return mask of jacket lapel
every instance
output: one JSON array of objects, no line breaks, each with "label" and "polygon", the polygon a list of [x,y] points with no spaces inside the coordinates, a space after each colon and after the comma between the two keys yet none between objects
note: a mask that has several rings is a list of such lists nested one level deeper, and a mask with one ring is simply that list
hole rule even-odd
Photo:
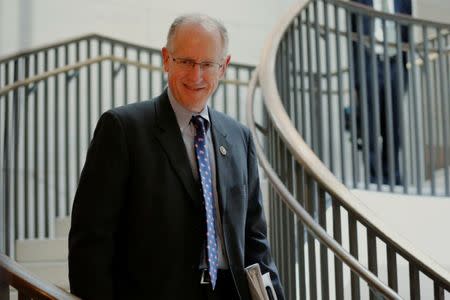
[{"label": "jacket lapel", "polygon": [[194,203],[199,209],[201,206],[201,196],[199,184],[194,179],[184,143],[181,134],[175,115],[168,99],[167,90],[155,101],[156,118],[155,131],[155,135],[164,149],[169,160]]},{"label": "jacket lapel", "polygon": [[230,165],[232,152],[232,147],[227,138],[226,127],[224,123],[223,117],[214,110],[210,109],[209,111],[212,127],[212,137],[214,145],[215,158],[216,162],[216,176],[218,193],[219,197],[219,201],[221,208],[221,216],[223,220],[224,211],[226,210],[226,200],[227,202],[226,191],[228,190],[229,182],[230,182],[227,178],[227,174],[232,174]]}]

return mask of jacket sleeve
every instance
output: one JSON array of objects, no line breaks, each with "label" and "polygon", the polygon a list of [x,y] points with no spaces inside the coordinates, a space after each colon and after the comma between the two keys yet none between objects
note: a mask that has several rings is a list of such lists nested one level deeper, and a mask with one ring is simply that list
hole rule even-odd
[{"label": "jacket sleeve", "polygon": [[271,255],[267,237],[267,226],[264,214],[262,197],[260,187],[257,159],[254,144],[250,133],[248,131],[248,155],[247,159],[248,169],[248,203],[246,229],[245,258],[245,265],[247,266],[255,263],[259,263],[262,273],[270,272],[271,279],[272,279],[274,288],[277,294],[277,298],[281,300],[285,299],[278,272]]},{"label": "jacket sleeve", "polygon": [[119,215],[124,201],[128,174],[128,156],[124,129],[118,117],[110,110],[102,115],[95,130],[94,136],[89,148],[86,160],[80,179],[77,191],[74,199],[69,237],[69,277],[71,292],[84,299],[113,299],[113,261],[115,245],[115,235],[118,229]]}]

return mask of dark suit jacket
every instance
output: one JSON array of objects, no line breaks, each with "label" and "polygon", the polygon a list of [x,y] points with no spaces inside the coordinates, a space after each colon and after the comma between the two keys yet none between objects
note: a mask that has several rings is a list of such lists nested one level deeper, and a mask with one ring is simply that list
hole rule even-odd
[{"label": "dark suit jacket", "polygon": [[[88,299],[199,299],[201,294],[198,269],[205,232],[204,210],[201,203],[200,184],[194,180],[180,131],[166,92],[155,99],[113,109],[103,114],[99,121],[89,149],[74,201],[69,239],[69,275],[71,290],[75,295]],[[224,244],[232,273],[238,290],[242,299],[250,299],[244,269],[248,265],[258,262],[264,271],[270,271],[280,300],[283,296],[277,271],[269,252],[254,146],[248,129],[225,115],[210,109],[211,128],[215,149],[219,199],[224,235]],[[219,146],[226,147],[226,156],[219,152]]]}]

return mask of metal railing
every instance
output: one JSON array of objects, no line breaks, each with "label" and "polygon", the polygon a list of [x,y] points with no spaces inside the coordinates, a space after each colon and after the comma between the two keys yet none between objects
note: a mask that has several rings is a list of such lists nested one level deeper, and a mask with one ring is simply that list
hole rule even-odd
[{"label": "metal railing", "polygon": [[[327,167],[333,159],[330,155],[342,156],[342,161],[350,160],[343,151],[334,154],[329,151],[337,140],[344,144],[343,81],[342,70],[345,66],[340,59],[340,48],[331,46],[317,36],[312,44],[311,34],[320,35],[319,11],[325,14],[324,20],[331,24],[349,23],[351,14],[379,14],[351,3],[334,0],[298,1],[282,19],[268,40],[262,54],[258,77],[266,111],[268,117],[257,121],[258,127],[265,127],[266,136],[255,133],[255,122],[248,108],[248,122],[256,139],[264,137],[265,153],[257,146],[258,156],[269,179],[269,229],[271,246],[288,299],[370,299],[399,297],[414,299],[443,299],[450,296],[450,273],[421,252],[384,224],[357,198],[346,187]],[[323,79],[314,80],[313,63],[320,71],[323,57],[326,65],[335,65],[337,69],[336,87],[338,97],[331,95],[329,89],[323,90],[322,80],[332,87],[329,67]],[[256,83],[252,83],[248,98],[250,103],[256,90]],[[373,276],[387,284],[390,290],[372,280]],[[419,22],[407,17],[399,17],[403,22]],[[351,49],[353,40],[351,36],[345,43]],[[334,52],[336,60],[331,59],[331,48]],[[347,251],[356,263],[346,256]],[[337,25],[336,32],[340,32],[342,28]],[[319,49],[326,51],[324,57]],[[307,93],[306,89],[316,92]],[[396,295],[389,294],[391,289]],[[331,170],[336,172],[337,166]],[[358,263],[368,269],[361,268]],[[367,173],[364,179],[368,181]]]},{"label": "metal railing", "polygon": [[[297,201],[291,189],[284,184],[283,179],[278,175],[265,155],[263,147],[256,138],[255,146],[259,161],[270,183],[270,193],[271,205],[270,209],[271,233],[271,243],[274,250],[275,257],[278,262],[286,292],[287,299],[306,298],[306,281],[310,281],[310,298],[314,299],[320,296],[324,299],[330,298],[329,285],[322,283],[328,279],[328,265],[322,259],[323,266],[321,293],[315,283],[316,269],[311,264],[310,273],[305,273],[304,266],[307,262],[304,251],[305,235],[311,244],[316,240],[322,244],[322,249],[329,249],[336,257],[335,263],[339,265],[340,272],[335,273],[337,282],[343,282],[342,267],[343,262],[357,275],[366,282],[372,294],[389,299],[401,299],[398,294],[379,279],[376,275],[371,272],[354,257],[331,236],[327,233],[326,229],[319,225],[311,214],[306,209],[304,199]],[[258,136],[258,131],[262,126],[257,123],[253,114],[254,96],[257,86],[258,74],[256,71],[251,81],[247,104],[247,119],[253,136]],[[280,156],[286,155],[286,147],[279,144],[268,146],[275,149]],[[342,298],[344,294],[343,286],[337,286],[336,294]],[[274,126],[269,125],[268,130],[269,137],[273,135]],[[296,223],[296,227],[289,227],[292,222]],[[301,192],[296,194],[301,198],[307,194],[301,195]],[[281,234],[279,238],[274,237],[275,234]],[[314,257],[309,257],[310,261],[315,261]],[[292,164],[292,157],[289,158]]]},{"label": "metal railing", "polygon": [[[85,156],[97,120],[104,111],[116,106],[152,98],[162,92],[167,83],[162,69],[160,50],[129,43],[93,34],[38,48],[0,59],[0,238],[0,251],[14,257],[14,244],[16,239],[54,238],[54,224],[57,217],[69,216],[74,194]],[[254,67],[240,64],[230,64],[225,77],[212,97],[210,105],[216,109],[226,113],[239,120],[244,120],[244,103],[248,82]]]},{"label": "metal railing", "polygon": [[[450,196],[450,139],[447,120],[450,115],[450,24],[446,24],[416,19],[405,15],[394,15],[376,11],[364,6],[349,2],[329,0],[325,1],[312,1],[292,22],[280,44],[276,66],[277,82],[287,112],[301,135],[333,173],[349,187],[404,193]],[[386,39],[377,39],[380,31]]]},{"label": "metal railing", "polygon": [[[77,300],[78,298],[63,290],[34,276],[23,267],[4,254],[0,253],[0,299],[5,300],[13,298],[12,295],[17,294],[15,298],[27,300],[32,299]],[[11,289],[11,287],[15,289],[15,291]]]}]

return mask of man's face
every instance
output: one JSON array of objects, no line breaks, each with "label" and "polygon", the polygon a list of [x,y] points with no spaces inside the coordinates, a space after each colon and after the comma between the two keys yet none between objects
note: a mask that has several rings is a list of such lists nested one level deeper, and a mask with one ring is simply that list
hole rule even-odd
[{"label": "man's face", "polygon": [[[198,24],[181,24],[177,29],[170,43],[170,49],[164,47],[162,50],[164,69],[168,74],[168,84],[173,95],[180,103],[185,108],[193,112],[200,112],[205,106],[208,99],[216,89],[219,81],[223,76],[230,60],[229,56],[223,58],[223,47],[220,35],[217,29],[210,29]],[[212,62],[223,66],[214,69],[202,67],[198,64],[191,67],[179,63],[184,60],[198,62]]]}]

